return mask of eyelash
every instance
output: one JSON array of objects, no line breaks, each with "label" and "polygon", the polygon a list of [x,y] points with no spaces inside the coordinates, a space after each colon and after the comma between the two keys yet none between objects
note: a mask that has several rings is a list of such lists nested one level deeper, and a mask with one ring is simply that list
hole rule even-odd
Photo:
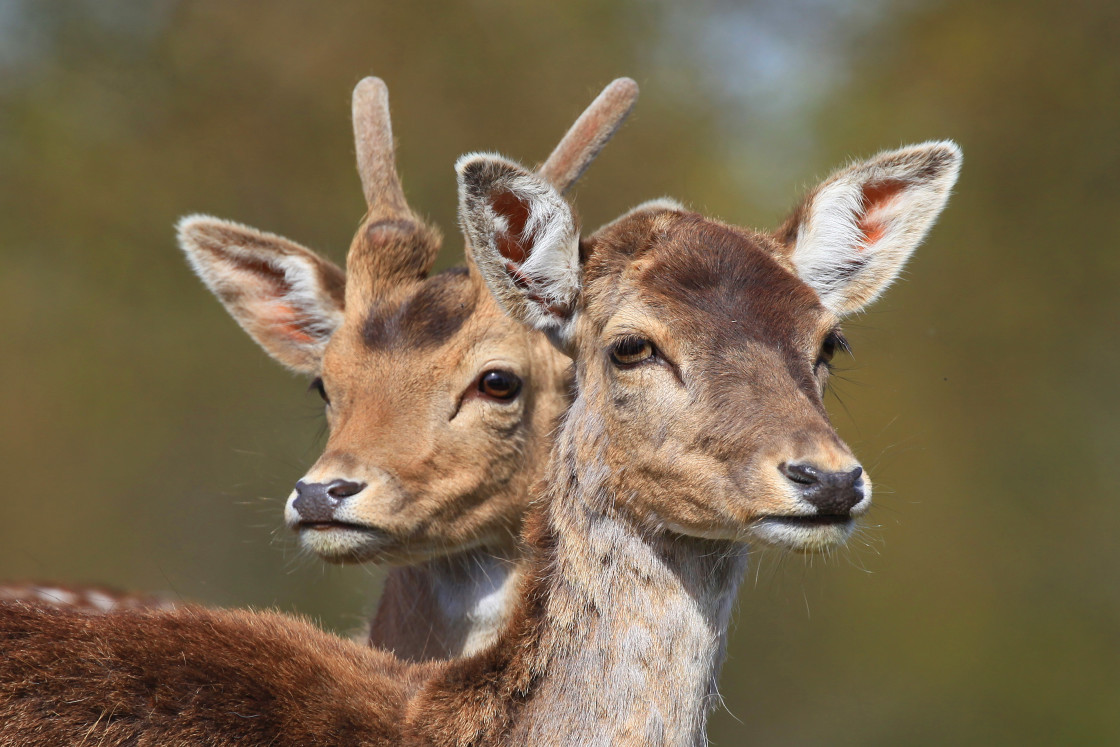
[{"label": "eyelash", "polygon": [[[657,349],[648,339],[635,335],[628,335],[616,340],[612,345],[610,351],[610,359],[618,368],[633,368],[657,357]],[[624,360],[629,358],[635,358],[632,360]]]},{"label": "eyelash", "polygon": [[827,370],[831,372],[833,369],[832,360],[838,350],[851,354],[851,349],[849,343],[839,330],[835,330],[826,337],[821,346],[821,351],[817,360],[817,366],[824,365]]},{"label": "eyelash", "polygon": [[310,384],[307,391],[317,391],[324,402],[328,405],[330,404],[330,400],[326,392],[322,377],[315,377]]}]

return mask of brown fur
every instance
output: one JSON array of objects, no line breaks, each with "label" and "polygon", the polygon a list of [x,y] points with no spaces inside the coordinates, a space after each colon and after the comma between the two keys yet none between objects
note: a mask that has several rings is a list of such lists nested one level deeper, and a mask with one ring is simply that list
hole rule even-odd
[{"label": "brown fur", "polygon": [[[440,235],[409,208],[395,169],[387,90],[380,80],[368,77],[354,90],[354,129],[359,171],[369,211],[353,238],[345,271],[286,239],[214,219],[188,219],[180,227],[181,243],[199,274],[240,323],[276,360],[320,380],[327,395],[330,432],[326,450],[302,482],[325,485],[340,480],[369,487],[339,503],[338,526],[304,526],[290,504],[287,517],[304,547],[333,562],[386,562],[416,566],[391,570],[369,639],[414,660],[457,655],[497,632],[495,615],[469,607],[472,593],[486,602],[490,572],[514,573],[515,539],[531,482],[542,473],[554,420],[567,404],[567,364],[541,337],[506,318],[471,265],[428,277],[440,245]],[[613,82],[575,124],[543,167],[561,190],[578,177],[625,118],[637,93],[632,80]],[[491,370],[509,371],[524,380],[518,397],[498,402],[480,392],[479,379]],[[313,519],[320,521],[334,509],[320,501]]]},{"label": "brown fur", "polygon": [[[826,465],[852,458],[819,405],[824,376],[818,364],[822,332],[837,321],[777,255],[773,240],[675,209],[651,208],[632,213],[586,241],[569,344],[575,357],[578,393],[558,434],[544,488],[525,523],[526,564],[516,608],[497,642],[474,657],[416,666],[318,634],[303,623],[274,616],[187,610],[92,617],[16,604],[0,605],[0,715],[10,741],[182,744],[193,739],[213,744],[330,743],[429,745],[703,744],[706,713],[713,700],[730,611],[745,562],[744,539],[754,536],[806,551],[842,542],[857,513],[853,509],[842,528],[811,523],[786,536],[761,530],[780,519],[820,518],[782,474],[780,464],[797,458]],[[465,212],[486,209],[468,197],[490,193],[475,159],[460,166]],[[640,334],[659,354],[636,364],[613,362],[618,340]],[[485,220],[465,220],[477,261],[496,251],[480,230]],[[580,251],[578,247],[527,242],[526,252]],[[539,192],[541,185],[523,170],[516,180]]]},{"label": "brown fur", "polygon": [[0,697],[0,744],[68,747],[84,743],[106,745],[228,745],[391,744],[401,717],[401,707],[422,680],[426,670],[401,664],[386,654],[329,636],[302,621],[272,613],[231,612],[185,607],[170,613],[125,610],[96,616],[20,603],[0,603],[0,644],[5,650]]}]

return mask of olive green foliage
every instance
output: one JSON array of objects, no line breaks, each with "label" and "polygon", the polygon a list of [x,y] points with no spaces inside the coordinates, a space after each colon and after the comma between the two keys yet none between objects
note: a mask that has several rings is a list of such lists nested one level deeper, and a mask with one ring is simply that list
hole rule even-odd
[{"label": "olive green foliage", "polygon": [[635,115],[589,172],[575,197],[586,226],[593,227],[642,200],[667,194],[721,218],[748,225],[775,226],[803,188],[853,156],[930,138],[954,138],[966,153],[961,182],[943,218],[896,288],[846,330],[855,356],[841,360],[828,406],[877,483],[870,526],[832,559],[759,552],[743,592],[721,690],[728,708],[712,722],[714,743],[877,745],[1120,743],[1120,492],[1116,488],[1120,351],[1120,6],[1115,2],[795,0],[745,3],[521,2],[126,2],[0,2],[0,482],[0,577],[105,582],[223,605],[275,606],[312,615],[338,631],[357,627],[379,584],[374,570],[329,568],[299,555],[281,527],[282,500],[322,446],[319,398],[259,351],[191,275],[174,244],[172,225],[181,214],[206,211],[286,235],[340,260],[364,208],[353,164],[349,92],[362,75],[379,74],[390,87],[401,169],[409,199],[448,234],[443,267],[460,260],[452,161],[469,150],[498,150],[524,162],[539,162],[598,88],[618,75],[633,75],[644,89]]}]

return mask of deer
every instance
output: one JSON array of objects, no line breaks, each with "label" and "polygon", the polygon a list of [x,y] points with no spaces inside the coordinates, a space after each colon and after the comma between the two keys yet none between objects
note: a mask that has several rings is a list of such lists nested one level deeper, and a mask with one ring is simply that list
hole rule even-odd
[{"label": "deer", "polygon": [[[249,335],[273,358],[295,372],[309,376],[325,403],[330,434],[324,453],[296,485],[285,506],[285,523],[298,534],[301,547],[331,563],[393,563],[368,631],[368,642],[414,660],[462,655],[483,647],[500,629],[518,573],[516,538],[531,483],[542,473],[554,422],[566,405],[567,365],[543,339],[503,316],[472,264],[428,276],[441,246],[441,236],[408,206],[395,164],[387,86],[371,76],[354,87],[352,113],[357,158],[367,211],[348,252],[345,272],[321,256],[286,239],[208,216],[190,216],[179,222],[179,243],[196,273]],[[635,81],[622,77],[608,85],[566,133],[539,171],[562,192],[570,189],[625,120],[638,96]]]},{"label": "deer", "polygon": [[[380,601],[365,634],[368,642],[411,660],[454,657],[480,649],[497,634],[509,608],[519,566],[516,538],[531,483],[543,473],[551,430],[567,402],[568,366],[543,338],[509,319],[497,307],[472,263],[428,277],[441,243],[435,228],[418,228],[415,240],[401,235],[397,221],[423,225],[407,205],[395,164],[387,85],[371,76],[354,87],[352,115],[359,172],[368,211],[350,248],[346,272],[318,254],[282,237],[209,216],[187,216],[178,226],[179,244],[198,276],[253,339],[276,361],[311,378],[326,404],[331,435],[325,453],[296,486],[286,505],[286,522],[305,549],[330,562],[392,562]],[[538,172],[562,193],[570,189],[629,115],[639,90],[633,80],[624,77],[610,83],[572,125]],[[28,598],[100,612],[118,606],[171,605],[168,599],[54,584],[0,585],[0,598]]]},{"label": "deer", "polygon": [[871,506],[871,478],[830,424],[823,397],[833,356],[847,347],[840,322],[873,302],[896,277],[943,209],[960,170],[960,148],[939,140],[884,153],[836,171],[808,195],[776,231],[754,231],[710,219],[669,200],[648,201],[584,238],[570,204],[541,176],[494,154],[471,154],[459,160],[460,218],[474,262],[507,315],[547,337],[574,364],[574,392],[521,534],[527,565],[518,582],[516,606],[495,642],[470,657],[412,664],[384,652],[353,646],[283,616],[207,610],[123,611],[95,617],[22,603],[0,605],[0,739],[69,743],[82,736],[103,743],[299,744],[314,741],[379,745],[703,745],[707,714],[714,701],[728,624],[752,542],[811,554],[843,544]]}]

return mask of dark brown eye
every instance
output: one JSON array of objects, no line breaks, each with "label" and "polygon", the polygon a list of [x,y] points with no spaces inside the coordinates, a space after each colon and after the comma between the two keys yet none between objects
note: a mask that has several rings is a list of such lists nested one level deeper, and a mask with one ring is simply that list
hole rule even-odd
[{"label": "dark brown eye", "polygon": [[321,377],[316,377],[311,383],[309,387],[309,391],[313,390],[317,391],[325,403],[329,405],[330,401],[325,389],[324,383]]},{"label": "dark brown eye", "polygon": [[650,341],[636,336],[628,336],[617,341],[611,349],[610,354],[612,362],[621,367],[631,367],[652,358],[654,354],[654,347]]},{"label": "dark brown eye", "polygon": [[847,341],[839,331],[833,331],[823,341],[817,362],[817,366],[823,365],[829,368],[833,358],[838,350],[842,350],[846,352],[851,352]]},{"label": "dark brown eye", "polygon": [[479,392],[499,400],[511,400],[519,394],[522,382],[520,378],[511,372],[500,370],[492,370],[484,373],[479,379]]}]

